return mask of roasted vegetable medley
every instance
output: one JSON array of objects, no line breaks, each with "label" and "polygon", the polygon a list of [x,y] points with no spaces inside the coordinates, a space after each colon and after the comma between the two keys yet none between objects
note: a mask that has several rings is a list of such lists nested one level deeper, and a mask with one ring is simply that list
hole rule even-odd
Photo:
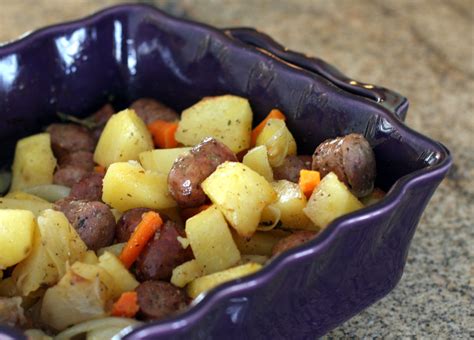
[{"label": "roasted vegetable medley", "polygon": [[117,113],[109,103],[85,120],[60,114],[63,121],[49,126],[43,132],[19,140],[16,147],[9,190],[0,200],[0,322],[23,328],[30,337],[53,336],[63,339],[85,334],[92,338],[109,338],[124,328],[149,320],[161,320],[185,310],[195,297],[222,283],[254,273],[280,253],[310,240],[336,218],[379,200],[385,194],[374,187],[376,168],[374,153],[367,140],[360,134],[341,135],[317,145],[313,155],[298,155],[296,141],[287,125],[284,113],[274,108],[262,122],[255,122],[248,100],[232,95],[205,98],[179,114],[154,99],[143,98],[136,101],[129,108]]}]

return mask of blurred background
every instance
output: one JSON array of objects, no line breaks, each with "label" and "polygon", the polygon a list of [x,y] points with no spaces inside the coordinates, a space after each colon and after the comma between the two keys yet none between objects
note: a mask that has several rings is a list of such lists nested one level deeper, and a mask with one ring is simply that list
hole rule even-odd
[{"label": "blurred background", "polygon": [[[149,0],[140,2],[154,5],[173,15],[195,20],[219,27],[251,26],[267,33],[288,48],[323,58],[354,79],[391,88],[408,97],[410,106],[406,122],[410,127],[445,144],[453,153],[454,165],[447,178],[440,186],[426,210],[412,243],[404,276],[395,290],[382,300],[328,334],[328,338],[414,337],[419,338],[474,338],[474,317],[472,308],[474,300],[474,191],[472,183],[474,170],[474,0],[403,0],[393,1],[371,0],[358,1],[346,0],[295,0],[289,1],[263,0],[253,1],[181,0],[171,1]],[[85,16],[105,7],[122,2],[117,0],[0,0],[0,43],[7,42],[26,32],[48,25]]]}]

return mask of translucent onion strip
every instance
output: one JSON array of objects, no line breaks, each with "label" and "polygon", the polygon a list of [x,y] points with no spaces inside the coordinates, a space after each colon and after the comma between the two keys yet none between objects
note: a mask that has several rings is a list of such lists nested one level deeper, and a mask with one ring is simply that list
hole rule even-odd
[{"label": "translucent onion strip", "polygon": [[24,192],[35,195],[44,199],[50,202],[54,202],[60,199],[67,197],[69,194],[71,189],[65,186],[53,184],[48,184],[46,185],[41,185],[27,188],[23,189]]},{"label": "translucent onion strip", "polygon": [[263,209],[259,225],[258,224],[257,230],[263,231],[267,231],[271,230],[279,223],[281,215],[280,209],[279,209],[273,205],[268,205]]},{"label": "translucent onion strip", "polygon": [[107,317],[83,322],[76,325],[63,331],[57,335],[54,339],[57,340],[67,340],[84,333],[87,333],[87,339],[103,339],[106,334],[110,338],[114,335],[118,333],[123,329],[132,326],[140,325],[143,323],[133,319],[127,318],[111,317]]}]

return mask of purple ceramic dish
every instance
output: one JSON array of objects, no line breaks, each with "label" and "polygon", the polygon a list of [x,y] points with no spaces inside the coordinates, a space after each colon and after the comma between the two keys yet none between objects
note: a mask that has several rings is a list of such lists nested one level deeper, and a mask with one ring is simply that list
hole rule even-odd
[{"label": "purple ceramic dish", "polygon": [[[158,98],[179,111],[206,96],[230,93],[249,98],[258,123],[274,106],[287,114],[289,127],[295,136],[301,153],[310,153],[324,139],[354,132],[363,133],[374,148],[378,169],[377,185],[388,191],[387,197],[377,204],[340,218],[333,222],[314,240],[275,259],[261,271],[251,276],[222,285],[205,295],[186,312],[176,317],[141,327],[125,335],[125,339],[278,338],[315,338],[335,327],[387,294],[401,278],[410,242],[425,206],[451,165],[450,153],[444,146],[406,127],[402,122],[408,106],[406,99],[389,90],[349,79],[323,61],[286,50],[265,35],[251,29],[218,30],[201,24],[173,18],[151,7],[143,5],[124,5],[107,9],[84,19],[39,30],[19,40],[0,47],[0,121],[1,161],[8,165],[17,139],[36,132],[55,119],[56,111],[82,116],[95,110],[110,99],[117,108],[125,107],[134,99],[145,96]],[[14,331],[0,329],[0,336],[18,336]]]}]

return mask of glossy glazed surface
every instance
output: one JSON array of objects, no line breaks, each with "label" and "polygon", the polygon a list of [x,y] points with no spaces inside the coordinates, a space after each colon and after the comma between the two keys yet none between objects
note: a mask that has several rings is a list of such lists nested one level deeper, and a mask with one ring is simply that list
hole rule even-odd
[{"label": "glossy glazed surface", "polygon": [[[379,185],[392,191],[383,203],[336,221],[311,244],[277,259],[260,273],[237,284],[228,284],[210,293],[182,317],[139,330],[132,337],[169,337],[182,338],[215,336],[239,337],[245,324],[249,337],[266,336],[313,336],[322,334],[386,294],[398,281],[402,272],[409,243],[424,206],[449,166],[451,159],[443,147],[407,129],[391,112],[372,102],[346,93],[314,73],[290,66],[207,27],[175,20],[144,6],[130,6],[111,9],[79,22],[43,30],[23,40],[0,48],[0,107],[4,108],[0,125],[1,144],[9,143],[10,156],[15,139],[37,131],[53,119],[56,111],[80,115],[90,113],[110,97],[117,107],[123,107],[139,96],[153,96],[180,110],[204,96],[232,92],[249,98],[258,120],[277,104],[289,117],[289,124],[303,150],[310,152],[318,143],[326,138],[355,131],[364,133],[375,148],[379,169]],[[271,43],[254,32],[248,32],[246,41],[253,37],[270,50]],[[399,105],[388,107],[399,113],[403,111]]]}]

